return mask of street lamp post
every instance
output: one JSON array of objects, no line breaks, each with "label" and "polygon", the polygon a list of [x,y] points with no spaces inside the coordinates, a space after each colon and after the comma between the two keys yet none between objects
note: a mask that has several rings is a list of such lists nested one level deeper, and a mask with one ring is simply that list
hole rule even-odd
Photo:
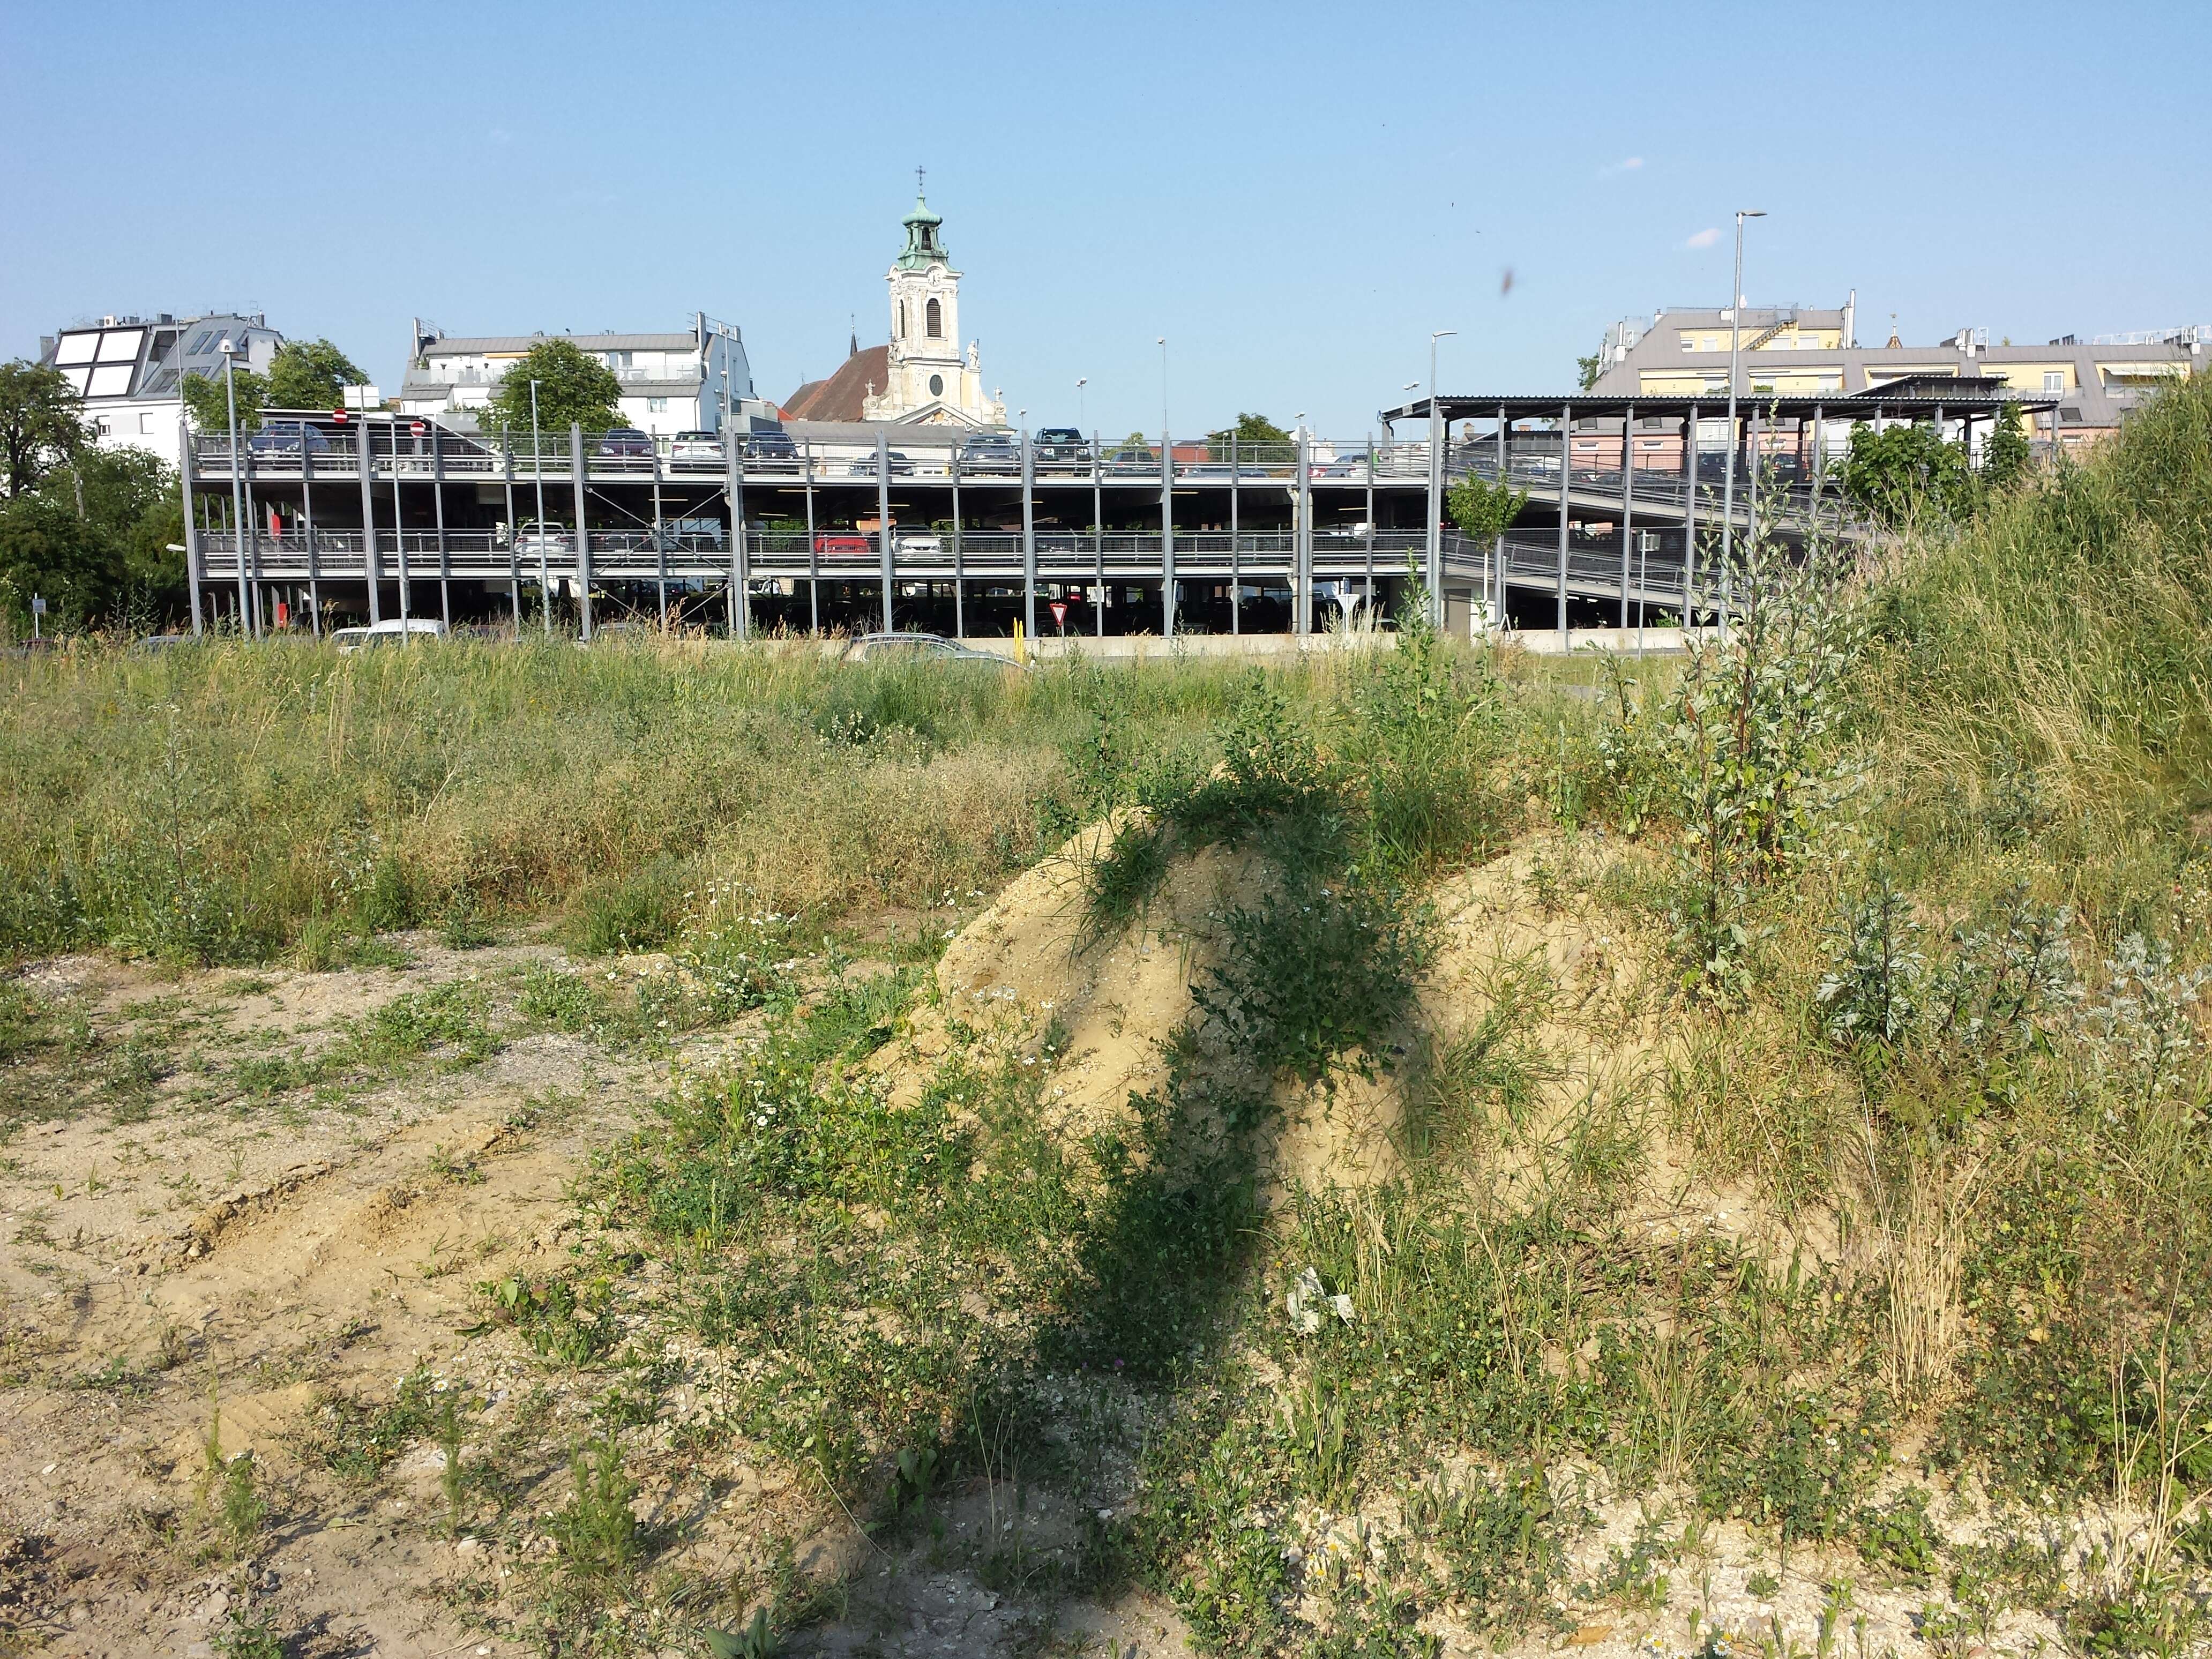
[{"label": "street lamp post", "polygon": [[1169,429],[1168,401],[1168,343],[1165,337],[1159,337],[1156,342],[1160,349],[1163,410],[1163,428],[1164,440]]},{"label": "street lamp post", "polygon": [[1735,234],[1734,276],[1729,314],[1731,331],[1729,386],[1729,448],[1724,473],[1722,566],[1723,590],[1720,624],[1724,635],[1727,629],[1727,602],[1732,582],[1733,501],[1737,446],[1738,361],[1742,330],[1742,263],[1745,221],[1766,216],[1763,210],[1738,210],[1735,214]]},{"label": "street lamp post", "polygon": [[1431,366],[1429,407],[1431,462],[1428,543],[1427,596],[1431,620],[1440,627],[1443,623],[1443,576],[1441,544],[1444,469],[1443,459],[1444,434],[1440,417],[1437,390],[1438,343],[1442,338],[1455,337],[1456,331],[1433,331],[1431,336]]},{"label": "street lamp post", "polygon": [[537,538],[540,574],[541,617],[544,634],[550,638],[550,569],[546,544],[542,453],[540,436],[538,394],[540,382],[534,379],[530,381],[532,440],[532,462],[537,510]]},{"label": "street lamp post", "polygon": [[230,336],[225,336],[217,345],[224,363],[229,456],[233,483],[234,544],[237,560],[241,634],[250,637],[258,631],[248,572],[242,475],[234,376],[234,359],[240,346]]},{"label": "street lamp post", "polygon": [[1074,385],[1079,395],[1079,430],[1087,430],[1087,400],[1085,391],[1087,385],[1087,377],[1079,377]]}]

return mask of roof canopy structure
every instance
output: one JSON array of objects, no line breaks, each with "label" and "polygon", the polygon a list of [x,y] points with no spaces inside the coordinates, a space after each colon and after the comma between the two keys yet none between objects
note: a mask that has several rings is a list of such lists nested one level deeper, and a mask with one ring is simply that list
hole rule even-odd
[{"label": "roof canopy structure", "polygon": [[[1949,392],[1932,391],[1933,377],[1915,376],[1896,386],[1850,394],[1838,392],[1816,395],[1738,394],[1738,416],[1786,422],[1862,418],[1876,409],[1891,419],[1969,418],[1978,411],[2047,410],[2058,403],[2056,396],[2006,392],[1995,380],[1955,379]],[[1446,420],[1549,420],[1621,419],[1632,414],[1644,417],[1716,417],[1726,410],[1729,400],[1725,392],[1700,396],[1556,394],[1546,395],[1438,395],[1435,411]],[[1424,398],[1378,412],[1382,425],[1431,417],[1431,399]]]}]

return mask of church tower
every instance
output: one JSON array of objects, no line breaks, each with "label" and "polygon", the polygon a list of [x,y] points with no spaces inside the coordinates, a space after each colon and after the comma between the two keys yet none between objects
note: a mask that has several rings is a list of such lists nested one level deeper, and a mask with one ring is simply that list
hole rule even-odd
[{"label": "church tower", "polygon": [[918,200],[903,222],[907,244],[887,274],[890,315],[886,385],[880,394],[865,399],[863,419],[979,427],[1004,425],[1004,404],[983,393],[976,343],[960,346],[958,289],[962,273],[951,268],[941,236],[942,219],[927,205],[918,171]]}]

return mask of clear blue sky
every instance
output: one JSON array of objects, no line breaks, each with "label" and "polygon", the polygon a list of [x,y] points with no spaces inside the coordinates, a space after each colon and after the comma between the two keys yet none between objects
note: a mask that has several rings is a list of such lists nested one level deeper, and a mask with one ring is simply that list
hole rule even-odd
[{"label": "clear blue sky", "polygon": [[1561,390],[1607,324],[1660,305],[1725,302],[1731,210],[1760,206],[1746,267],[1752,301],[1861,300],[1863,335],[1897,325],[1915,343],[1972,324],[2017,340],[2212,320],[2212,137],[2205,11],[2180,4],[1697,5],[344,5],[44,6],[17,0],[0,12],[0,357],[34,353],[40,333],[101,312],[258,308],[289,335],[331,337],[391,391],[414,314],[459,333],[678,327],[697,307],[742,325],[761,392],[778,398],[841,359],[853,313],[865,344],[886,334],[884,283],[920,162],[963,283],[963,331],[981,337],[986,375],[1036,426],[1077,419],[1076,377],[1088,375],[1087,422],[1114,433],[1161,422],[1158,335],[1170,337],[1168,408],[1176,430],[1197,430],[1246,409],[1353,434],[1426,369],[1428,331],[1449,327],[1441,379],[1448,391]]}]

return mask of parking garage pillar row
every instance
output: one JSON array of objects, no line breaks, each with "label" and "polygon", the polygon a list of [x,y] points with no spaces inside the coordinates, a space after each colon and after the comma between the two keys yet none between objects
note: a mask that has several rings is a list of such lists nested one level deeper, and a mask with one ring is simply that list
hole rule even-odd
[{"label": "parking garage pillar row", "polygon": [[750,638],[750,550],[745,521],[743,471],[740,447],[733,429],[726,426],[723,429],[726,471],[726,490],[731,525],[732,549],[731,594],[726,624],[733,637],[742,641]]},{"label": "parking garage pillar row", "polygon": [[356,433],[356,465],[361,489],[363,546],[363,566],[368,593],[368,616],[372,626],[381,620],[380,588],[381,570],[380,555],[378,548],[374,495],[373,442],[365,417]]},{"label": "parking garage pillar row", "polygon": [[580,613],[580,637],[587,641],[593,636],[591,602],[592,573],[586,505],[586,477],[580,423],[571,422],[570,454],[575,522],[577,581]]},{"label": "parking garage pillar row", "polygon": [[1162,599],[1163,637],[1172,637],[1176,630],[1176,585],[1172,505],[1173,469],[1171,440],[1164,427],[1161,450],[1161,507],[1163,592]]},{"label": "parking garage pillar row", "polygon": [[204,635],[203,609],[200,583],[201,550],[198,532],[195,521],[193,497],[194,471],[190,423],[180,420],[179,425],[180,446],[179,477],[190,609],[194,636]]},{"label": "parking garage pillar row", "polygon": [[1560,478],[1558,532],[1557,600],[1557,626],[1563,651],[1568,644],[1568,618],[1569,519],[1571,478],[1572,406],[1563,405],[1560,421]]},{"label": "parking garage pillar row", "polygon": [[1033,645],[1038,636],[1036,609],[1037,567],[1034,517],[1035,493],[1034,455],[1030,433],[1025,427],[1020,435],[1024,613],[1024,638]]},{"label": "parking garage pillar row", "polygon": [[879,429],[877,437],[877,479],[878,489],[878,533],[881,580],[882,629],[886,632],[894,631],[895,558],[891,537],[888,490],[889,468],[887,439]]}]

